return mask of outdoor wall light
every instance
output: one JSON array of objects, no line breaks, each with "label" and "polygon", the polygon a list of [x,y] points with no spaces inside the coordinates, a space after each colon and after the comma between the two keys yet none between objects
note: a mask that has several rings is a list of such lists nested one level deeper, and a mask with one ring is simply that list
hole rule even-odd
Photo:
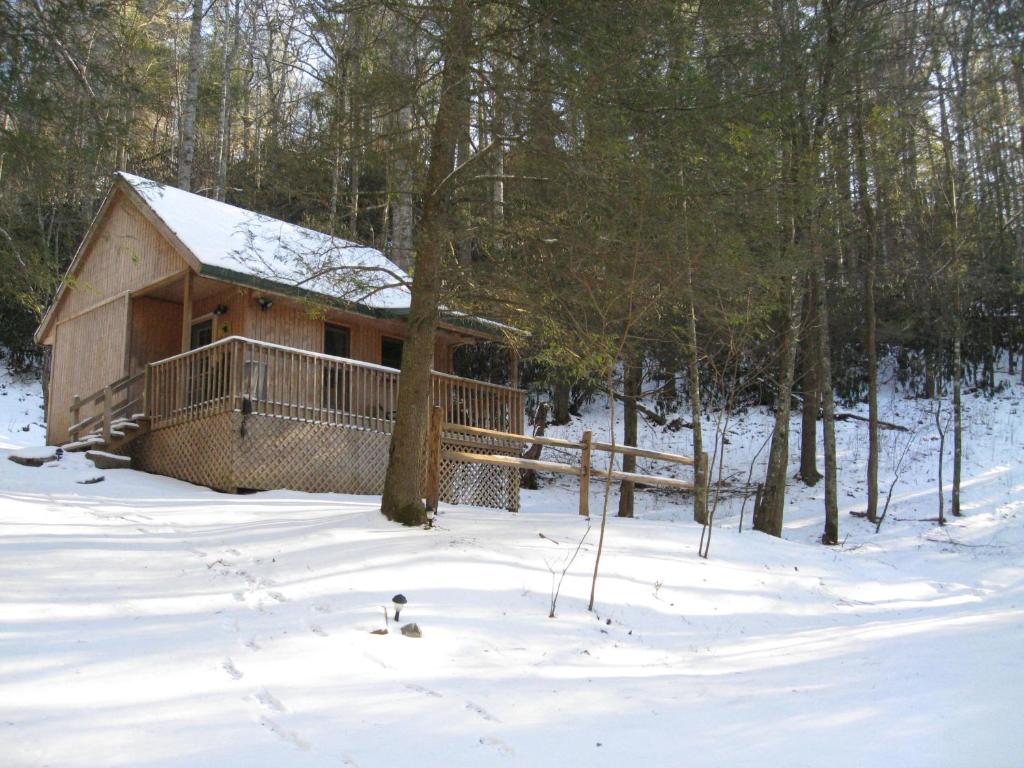
[{"label": "outdoor wall light", "polygon": [[228,313],[228,307],[223,304],[218,304],[213,310],[213,315],[218,317],[224,315]]},{"label": "outdoor wall light", "polygon": [[257,302],[260,306],[263,311],[267,310],[273,306],[273,301],[267,297],[261,296],[257,298]]}]

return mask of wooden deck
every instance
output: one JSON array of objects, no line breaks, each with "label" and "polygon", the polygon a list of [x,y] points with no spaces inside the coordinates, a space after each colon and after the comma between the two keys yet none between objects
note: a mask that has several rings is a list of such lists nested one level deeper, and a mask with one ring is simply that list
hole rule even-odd
[{"label": "wooden deck", "polygon": [[[205,347],[148,364],[144,387],[145,412],[153,430],[224,411],[391,433],[397,400],[399,371],[381,366],[237,337],[228,337]],[[523,429],[523,390],[433,372],[431,405],[442,406],[448,423],[521,434]]]},{"label": "wooden deck", "polygon": [[[288,488],[301,491],[376,494],[382,493],[397,396],[399,372],[392,368],[231,336],[205,347],[148,364],[140,378],[126,379],[117,393],[109,386],[96,395],[102,414],[90,420],[108,426],[111,410],[142,404],[136,419],[148,427],[116,449],[131,456],[137,468],[225,491]],[[521,434],[523,427],[523,391],[434,372],[431,405],[442,408],[447,422],[488,432]],[[511,466],[486,465],[446,460],[441,468],[439,495],[444,502],[519,510],[519,470]],[[444,446],[487,456],[518,456],[520,448],[516,441],[490,436],[446,435]]]}]

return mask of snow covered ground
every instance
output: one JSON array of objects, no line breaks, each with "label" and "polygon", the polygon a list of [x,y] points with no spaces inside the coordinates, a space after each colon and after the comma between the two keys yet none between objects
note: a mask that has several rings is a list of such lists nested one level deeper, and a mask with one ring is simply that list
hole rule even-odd
[{"label": "snow covered ground", "polygon": [[[564,580],[555,620],[547,618],[553,580],[586,530],[569,483],[526,494],[520,515],[447,506],[430,532],[392,526],[379,517],[376,498],[277,492],[235,497],[130,470],[106,471],[103,483],[79,485],[94,470],[77,454],[41,469],[0,462],[0,766],[25,766],[530,766],[1022,766],[1024,733],[1017,723],[1024,696],[1024,449],[1020,387],[991,399],[968,398],[965,517],[935,527],[937,446],[926,403],[891,398],[882,418],[915,427],[912,433],[885,433],[882,491],[907,440],[913,438],[882,533],[846,512],[860,508],[866,445],[864,424],[840,423],[842,548],[820,547],[821,488],[792,487],[784,541],[736,528],[749,465],[771,426],[767,414],[754,411],[730,424],[725,467],[731,488],[719,507],[710,560],[699,559],[689,499],[670,494],[639,493],[638,520],[610,519],[594,615],[585,611],[597,539],[596,525]],[[0,378],[0,455],[42,442],[37,385]],[[375,634],[396,591],[409,597],[401,620],[419,623],[423,638]],[[643,428],[642,444],[687,452],[689,434]],[[598,404],[585,420],[598,431],[608,413]],[[600,510],[599,484],[590,508]]]}]

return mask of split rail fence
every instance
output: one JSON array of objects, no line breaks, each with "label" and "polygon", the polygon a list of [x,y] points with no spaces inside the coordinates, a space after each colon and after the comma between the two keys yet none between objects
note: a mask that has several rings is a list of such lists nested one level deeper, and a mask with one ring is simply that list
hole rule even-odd
[{"label": "split rail fence", "polygon": [[[441,460],[494,465],[577,476],[580,480],[579,493],[579,515],[589,516],[589,488],[591,479],[626,482],[692,491],[703,488],[705,492],[703,498],[707,499],[708,473],[708,458],[705,452],[698,461],[691,457],[631,446],[593,441],[591,431],[585,431],[580,441],[525,435],[447,422],[443,408],[433,407],[428,436],[427,507],[436,511],[440,493]],[[480,454],[469,451],[453,449],[463,446],[472,450],[480,444],[470,438],[486,438],[514,444],[537,445],[582,451],[580,465],[495,454]],[[615,455],[629,455],[672,464],[694,466],[694,479],[690,481],[667,477],[614,470]],[[608,453],[608,469],[594,468],[591,460],[595,451]]]}]

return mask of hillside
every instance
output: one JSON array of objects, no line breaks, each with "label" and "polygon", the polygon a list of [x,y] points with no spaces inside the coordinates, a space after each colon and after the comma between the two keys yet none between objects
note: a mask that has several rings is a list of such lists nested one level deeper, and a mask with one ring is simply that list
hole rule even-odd
[{"label": "hillside", "polygon": [[[0,741],[6,766],[477,766],[481,765],[820,766],[1015,766],[1024,752],[1024,736],[1014,723],[1024,695],[1020,650],[1024,645],[1024,461],[1020,417],[1023,391],[1012,386],[994,398],[968,397],[963,518],[935,526],[937,446],[927,404],[889,393],[882,417],[913,429],[889,435],[881,472],[883,492],[906,440],[912,439],[882,532],[847,513],[858,508],[867,445],[862,423],[839,423],[842,547],[820,547],[821,490],[792,485],[784,540],[736,528],[749,466],[771,426],[767,414],[754,410],[734,419],[728,428],[724,494],[717,514],[710,560],[699,559],[689,499],[665,493],[639,493],[637,520],[610,519],[594,615],[586,611],[598,531],[592,530],[564,579],[555,619],[547,619],[552,585],[587,526],[575,513],[575,488],[567,481],[524,494],[521,514],[447,506],[429,532],[385,523],[376,498],[276,492],[233,497],[132,470],[108,471],[98,484],[75,483],[97,473],[77,454],[40,469],[0,462]],[[0,387],[0,453],[40,443],[38,385],[5,377]],[[401,620],[418,623],[423,638],[375,634],[396,591],[409,597]],[[642,427],[642,445],[687,452],[688,433]],[[562,434],[606,430],[607,410],[598,402]],[[601,509],[598,483],[590,507]]]}]

